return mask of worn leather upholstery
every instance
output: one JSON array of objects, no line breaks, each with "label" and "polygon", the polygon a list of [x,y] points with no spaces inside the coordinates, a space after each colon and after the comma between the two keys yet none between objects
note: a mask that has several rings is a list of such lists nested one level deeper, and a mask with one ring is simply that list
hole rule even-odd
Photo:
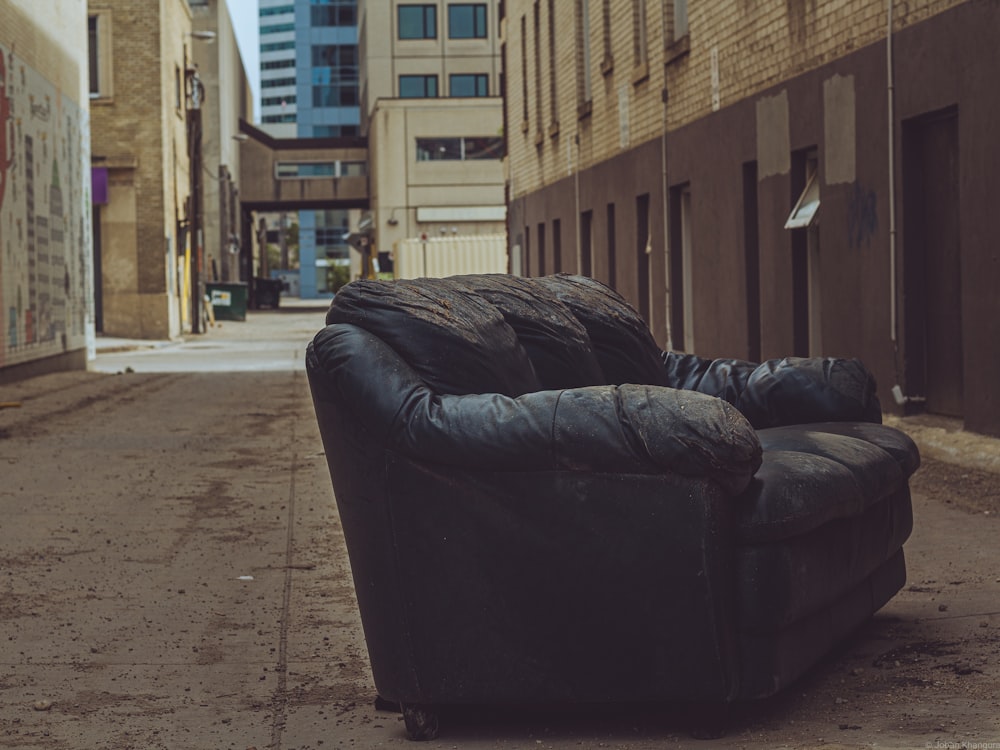
[{"label": "worn leather upholstery", "polygon": [[908,479],[920,464],[916,447],[902,432],[883,426],[873,379],[861,363],[851,359],[713,360],[659,350],[637,313],[614,291],[590,279],[562,275],[537,279],[487,275],[394,282],[353,282],[339,293],[307,353],[307,370],[348,550],[376,687],[387,700],[418,704],[553,701],[733,700],[764,697],[786,687],[895,594],[906,579],[902,547],[912,527]]}]

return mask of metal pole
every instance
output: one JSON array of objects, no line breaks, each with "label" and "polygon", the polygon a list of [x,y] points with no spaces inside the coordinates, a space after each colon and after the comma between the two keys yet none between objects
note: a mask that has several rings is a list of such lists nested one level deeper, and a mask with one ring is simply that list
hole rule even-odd
[{"label": "metal pole", "polygon": [[893,53],[893,0],[887,0],[887,35],[886,46],[887,68],[888,158],[889,180],[889,232],[890,266],[890,333],[892,344],[897,345],[897,315],[896,244],[895,168],[894,159],[895,140],[894,133],[894,76]]},{"label": "metal pole", "polygon": [[191,241],[194,252],[191,267],[191,297],[192,333],[201,333],[200,313],[202,304],[201,276],[203,257],[202,186],[202,127],[201,104],[204,91],[196,68],[188,72],[189,93],[188,109],[191,185],[191,210],[190,223]]},{"label": "metal pole", "polygon": [[668,137],[668,110],[669,92],[665,86],[661,93],[661,97],[663,105],[663,115],[661,145],[661,160],[663,235],[665,286],[665,330],[666,338],[665,345],[667,352],[673,349],[671,318],[672,318],[671,303],[672,292],[671,285],[671,253],[669,229],[669,194],[667,153]]}]

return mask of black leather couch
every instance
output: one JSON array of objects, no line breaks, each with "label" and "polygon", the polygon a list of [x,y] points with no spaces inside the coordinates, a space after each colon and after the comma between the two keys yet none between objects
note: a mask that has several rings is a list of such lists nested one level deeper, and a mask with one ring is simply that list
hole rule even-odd
[{"label": "black leather couch", "polygon": [[436,734],[436,708],[451,704],[687,701],[732,702],[769,696],[785,688],[892,597],[905,582],[903,548],[912,526],[908,479],[920,464],[917,449],[904,434],[883,425],[873,378],[860,362],[849,359],[779,359],[760,364],[660,351],[639,315],[613,290],[588,278],[562,275],[533,279],[491,275],[390,282],[356,281],[340,290],[307,353],[307,370],[349,554],[377,692],[384,699],[401,704],[412,739]]}]

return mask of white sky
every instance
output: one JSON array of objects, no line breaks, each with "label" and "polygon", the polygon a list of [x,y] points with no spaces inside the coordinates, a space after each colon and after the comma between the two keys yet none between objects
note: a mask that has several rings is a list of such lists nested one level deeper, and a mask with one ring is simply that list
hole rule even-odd
[{"label": "white sky", "polygon": [[253,94],[253,118],[255,123],[260,121],[260,79],[259,46],[258,0],[226,0],[245,69],[248,76]]}]

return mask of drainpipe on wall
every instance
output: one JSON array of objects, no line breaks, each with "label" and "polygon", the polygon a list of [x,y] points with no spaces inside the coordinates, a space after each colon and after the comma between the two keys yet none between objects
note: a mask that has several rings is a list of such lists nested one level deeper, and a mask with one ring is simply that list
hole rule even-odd
[{"label": "drainpipe on wall", "polygon": [[896,224],[895,183],[894,92],[893,37],[893,0],[887,0],[887,36],[886,43],[887,77],[888,148],[889,190],[889,238],[890,260],[890,296],[891,340],[893,344],[898,380],[897,298],[896,261]]},{"label": "drainpipe on wall", "polygon": [[663,105],[663,115],[661,145],[662,206],[663,216],[663,240],[665,271],[665,328],[666,334],[665,349],[670,352],[673,348],[671,321],[671,290],[670,279],[671,259],[669,237],[669,195],[667,165],[667,127],[668,101],[669,95],[668,90],[665,86],[660,93]]},{"label": "drainpipe on wall", "polygon": [[893,353],[896,382],[890,390],[896,405],[903,406],[909,403],[921,403],[926,401],[925,397],[906,395],[899,384],[900,378],[897,302],[897,245],[896,212],[895,137],[894,78],[893,32],[893,10],[894,0],[887,0],[887,34],[886,43],[887,79],[888,148],[889,190],[889,241],[890,263],[890,334],[893,347]]}]

